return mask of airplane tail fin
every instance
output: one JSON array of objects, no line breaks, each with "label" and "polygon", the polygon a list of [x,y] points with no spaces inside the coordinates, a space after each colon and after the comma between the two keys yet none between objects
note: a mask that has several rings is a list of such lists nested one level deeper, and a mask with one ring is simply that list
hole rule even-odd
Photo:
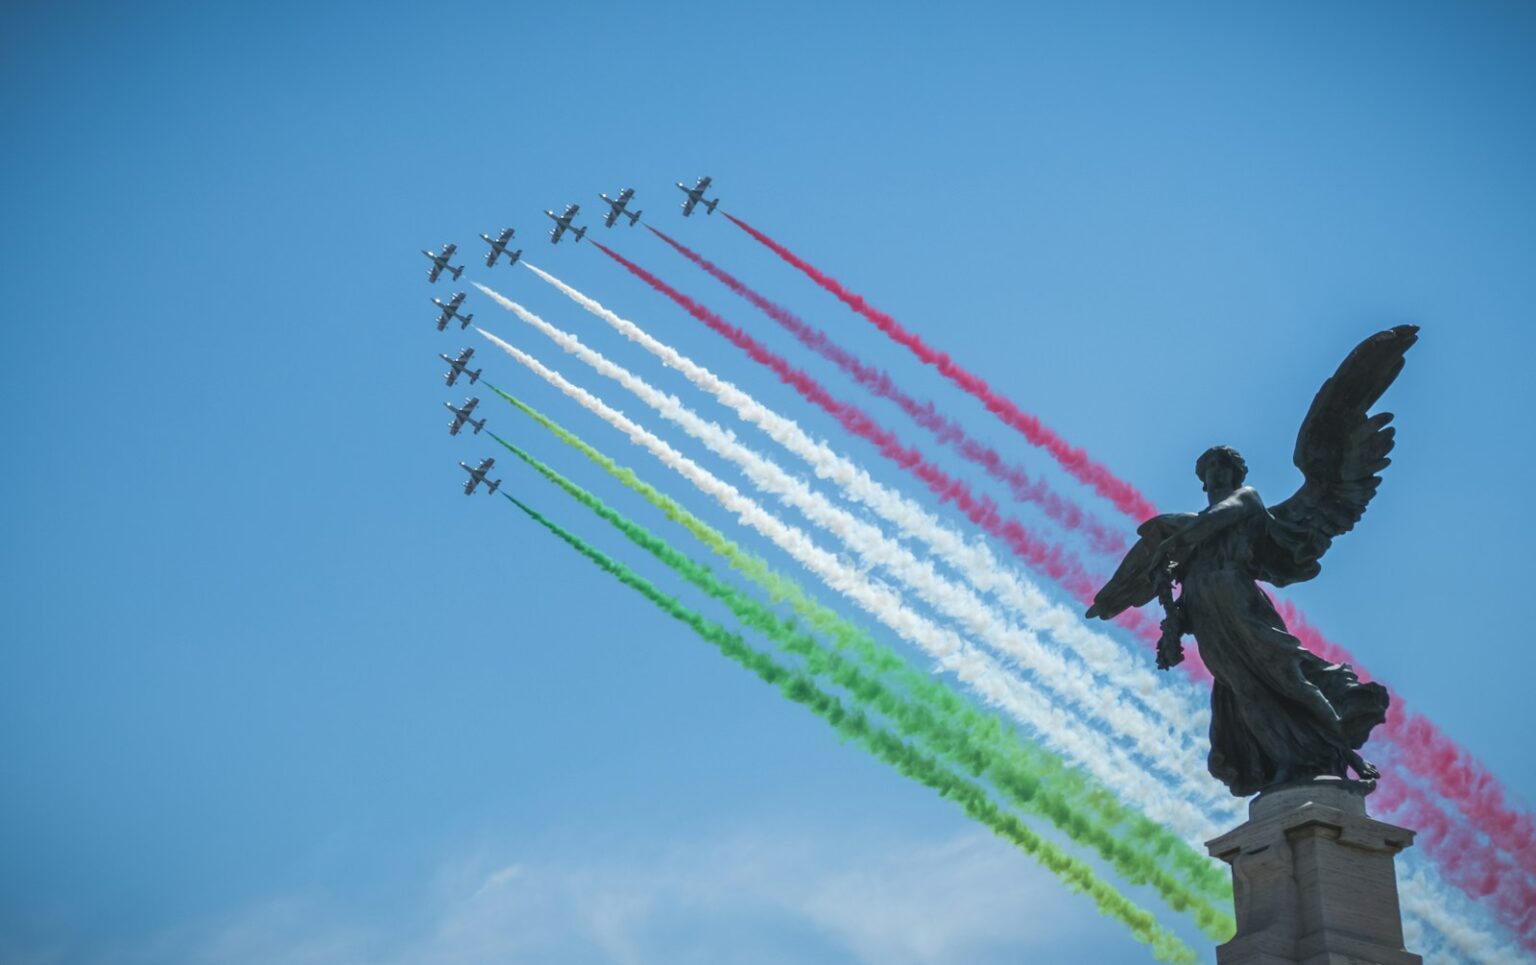
[{"label": "airplane tail fin", "polygon": [[470,424],[474,425],[474,434],[478,434],[483,430],[486,420],[482,419],[477,423],[470,419]]},{"label": "airplane tail fin", "polygon": [[637,224],[642,212],[638,210],[629,214],[631,226],[635,226]]},{"label": "airplane tail fin", "polygon": [[712,215],[718,203],[719,199],[715,199],[712,201],[705,201],[703,202],[707,209],[708,214]]},{"label": "airplane tail fin", "polygon": [[585,227],[573,229],[575,240],[579,242],[584,236],[587,229]]},{"label": "airplane tail fin", "polygon": [[509,263],[509,265],[515,265],[523,253],[522,248],[512,253]]},{"label": "airplane tail fin", "polygon": [[473,318],[473,313],[461,317],[461,330],[467,329]]},{"label": "airplane tail fin", "polygon": [[469,374],[469,380],[470,384],[475,384],[482,373],[483,369],[478,369]]},{"label": "airplane tail fin", "polygon": [[456,268],[450,266],[448,269],[453,275],[454,280],[458,280],[462,274],[463,268],[462,266]]},{"label": "airplane tail fin", "polygon": [[501,480],[496,480],[488,485],[487,494],[494,494],[499,487]]}]

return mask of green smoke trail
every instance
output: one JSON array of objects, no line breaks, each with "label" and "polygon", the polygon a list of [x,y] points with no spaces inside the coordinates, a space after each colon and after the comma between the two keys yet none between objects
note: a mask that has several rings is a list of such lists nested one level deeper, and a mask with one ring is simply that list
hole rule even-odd
[{"label": "green smoke trail", "polygon": [[959,804],[966,813],[1040,862],[1071,890],[1089,895],[1102,913],[1121,922],[1163,962],[1194,963],[1198,959],[1192,949],[1157,923],[1156,919],[1097,876],[1089,866],[1046,841],[992,801],[983,787],[964,779],[870,720],[861,710],[845,708],[838,699],[817,687],[809,678],[782,665],[767,654],[750,647],[739,635],[687,608],[630,569],[602,553],[509,494],[504,494],[514,505],[609,574],[636,591],[672,617],[689,626],[696,634],[790,699],[810,709],[846,738],[857,742],[901,773],[926,785]]},{"label": "green smoke trail", "polygon": [[[785,601],[801,619],[844,651],[856,655],[868,668],[901,682],[905,690],[969,736],[974,744],[992,749],[994,757],[1011,761],[1018,771],[1039,776],[1038,784],[1051,788],[1060,799],[1080,802],[1059,818],[1068,824],[1084,820],[1083,810],[1095,811],[1108,825],[1121,827],[1125,839],[1151,858],[1171,864],[1192,887],[1222,907],[1230,907],[1232,895],[1228,874],[1169,830],[1122,803],[1119,799],[1049,752],[1022,738],[1012,727],[993,715],[985,714],[938,681],[916,669],[894,651],[875,642],[866,632],[806,594],[798,583],[772,569],[764,560],[745,550],[611,458],[521,400],[482,380],[490,389],[664,513],[776,601]],[[1230,936],[1235,926],[1228,915],[1202,921],[1202,928],[1221,941]]]},{"label": "green smoke trail", "polygon": [[520,459],[694,585],[725,604],[744,624],[765,634],[787,651],[801,657],[812,676],[825,676],[846,689],[861,705],[876,708],[906,736],[919,738],[940,755],[976,777],[987,776],[1016,804],[1047,819],[1078,843],[1092,848],[1130,881],[1152,885],[1175,911],[1189,911],[1203,930],[1219,941],[1229,937],[1234,926],[1230,917],[1162,869],[1155,857],[1116,836],[1103,823],[1087,819],[1076,804],[1066,799],[1039,770],[1025,770],[1016,758],[999,754],[974,740],[964,725],[919,700],[909,700],[824,646],[753,598],[719,579],[710,569],[603,503],[600,499],[517,446],[492,433],[486,433]]}]

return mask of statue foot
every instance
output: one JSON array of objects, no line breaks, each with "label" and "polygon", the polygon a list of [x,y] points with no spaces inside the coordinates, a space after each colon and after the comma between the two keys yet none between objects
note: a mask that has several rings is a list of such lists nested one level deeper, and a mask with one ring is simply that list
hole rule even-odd
[{"label": "statue foot", "polygon": [[1372,763],[1366,760],[1357,752],[1350,752],[1349,765],[1355,772],[1359,779],[1363,781],[1374,781],[1380,777],[1379,768]]}]

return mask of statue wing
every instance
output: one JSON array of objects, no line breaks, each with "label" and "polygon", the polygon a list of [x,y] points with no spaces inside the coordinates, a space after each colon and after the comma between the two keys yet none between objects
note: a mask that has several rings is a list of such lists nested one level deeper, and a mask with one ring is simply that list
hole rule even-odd
[{"label": "statue wing", "polygon": [[1111,619],[1126,609],[1147,604],[1157,595],[1157,587],[1150,576],[1157,561],[1161,542],[1195,519],[1195,513],[1168,513],[1147,520],[1138,527],[1139,540],[1129,550],[1114,575],[1095,596],[1093,604],[1085,614],[1090,618]]},{"label": "statue wing", "polygon": [[1351,530],[1360,519],[1381,481],[1379,474],[1390,462],[1388,455],[1395,445],[1390,413],[1367,414],[1403,369],[1406,351],[1417,341],[1418,326],[1402,325],[1372,335],[1355,348],[1317,394],[1298,434],[1293,460],[1306,479],[1294,496],[1270,508],[1273,521],[1269,528],[1273,552],[1266,553],[1265,579],[1278,586],[1313,578],[1320,570],[1320,559],[1336,537]]}]

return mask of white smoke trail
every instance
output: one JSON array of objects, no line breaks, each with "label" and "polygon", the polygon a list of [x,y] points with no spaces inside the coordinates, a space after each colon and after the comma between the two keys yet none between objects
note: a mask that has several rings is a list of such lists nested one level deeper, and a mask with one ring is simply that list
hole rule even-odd
[{"label": "white smoke trail", "polygon": [[1129,757],[1042,695],[1027,681],[1004,670],[987,654],[907,607],[899,595],[818,546],[805,532],[786,523],[631,420],[516,347],[477,326],[481,334],[534,373],[627,436],[756,531],[784,550],[828,585],[860,606],[889,628],[937,660],[939,667],[955,674],[988,704],[999,708],[1032,729],[1044,744],[1073,762],[1153,820],[1165,824],[1187,839],[1200,839],[1214,835],[1218,828],[1185,800],[1169,793],[1163,782],[1144,779]]},{"label": "white smoke trail", "polygon": [[[1464,894],[1446,885],[1427,861],[1408,853],[1398,857],[1398,890],[1406,931],[1411,921],[1442,939],[1438,946],[1408,947],[1424,954],[1427,961],[1474,962],[1503,965],[1536,959],[1502,934],[1503,929],[1492,921],[1477,922],[1480,916]],[[1432,936],[1426,934],[1419,940],[1428,942]]]},{"label": "white smoke trail", "polygon": [[588,311],[642,347],[809,464],[818,477],[831,480],[853,499],[932,548],[935,553],[981,592],[991,593],[1023,619],[1027,627],[1046,634],[1078,655],[1106,683],[1130,695],[1159,715],[1188,746],[1199,747],[1210,719],[1206,702],[1191,683],[1158,680],[1143,661],[1138,661],[1110,637],[1090,629],[1077,613],[1049,599],[1031,580],[999,562],[983,540],[971,542],[910,499],[874,480],[862,467],[809,436],[797,423],[759,403],[754,398],[559,279],[524,261],[526,267]]},{"label": "white smoke trail", "polygon": [[[928,561],[920,561],[901,544],[886,537],[878,528],[841,509],[772,462],[738,442],[730,432],[692,412],[675,397],[662,392],[522,306],[482,286],[476,287],[604,376],[619,382],[653,409],[724,458],[738,465],[757,488],[772,494],[839,539],[867,565],[884,567],[920,596],[998,652],[1006,655],[1076,707],[1083,720],[1100,719],[1142,756],[1139,766],[1142,771],[1160,770],[1172,776],[1171,785],[1187,799],[1216,799],[1199,755],[1168,753],[1167,738],[1139,707],[1117,698],[1042,644],[1033,632],[1009,626],[973,592],[941,577]],[[1104,741],[1105,752],[1112,753],[1110,742]]]}]

